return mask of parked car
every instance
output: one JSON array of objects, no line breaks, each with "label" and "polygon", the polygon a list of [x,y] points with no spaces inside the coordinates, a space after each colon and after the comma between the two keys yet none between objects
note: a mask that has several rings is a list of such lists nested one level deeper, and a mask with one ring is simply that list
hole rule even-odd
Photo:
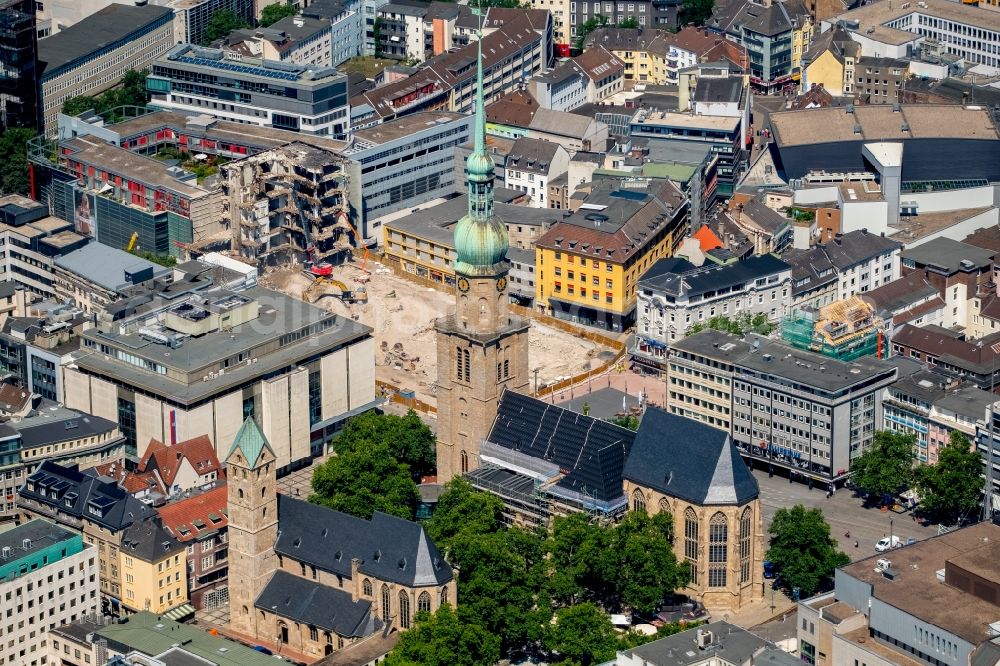
[{"label": "parked car", "polygon": [[770,561],[763,561],[763,577],[766,579],[771,579],[776,577],[778,572],[776,564]]},{"label": "parked car", "polygon": [[883,552],[904,546],[903,540],[899,537],[893,536],[891,537],[884,537],[876,543],[875,548],[877,552]]}]

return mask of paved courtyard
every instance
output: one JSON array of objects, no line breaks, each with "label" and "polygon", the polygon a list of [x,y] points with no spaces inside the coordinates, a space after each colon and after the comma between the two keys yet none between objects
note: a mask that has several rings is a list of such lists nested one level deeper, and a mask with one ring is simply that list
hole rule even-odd
[{"label": "paved courtyard", "polygon": [[[831,527],[832,536],[837,539],[841,549],[854,560],[862,559],[876,553],[874,546],[877,540],[891,533],[899,537],[905,542],[907,538],[924,539],[937,534],[937,526],[925,527],[914,521],[909,513],[882,512],[877,509],[867,509],[862,506],[862,501],[850,491],[841,489],[828,499],[825,490],[816,487],[810,491],[806,485],[796,482],[790,483],[787,478],[776,475],[770,479],[766,470],[756,469],[753,473],[761,489],[761,500],[766,531],[777,509],[802,504],[808,508],[820,508]],[[857,540],[859,545],[856,549],[853,543]],[[850,538],[844,535],[850,531]]]}]

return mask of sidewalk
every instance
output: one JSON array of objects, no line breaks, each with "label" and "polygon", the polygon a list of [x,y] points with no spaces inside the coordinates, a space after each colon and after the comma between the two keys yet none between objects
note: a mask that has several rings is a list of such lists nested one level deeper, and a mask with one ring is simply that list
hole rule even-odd
[{"label": "sidewalk", "polygon": [[[792,618],[796,615],[797,604],[789,599],[781,590],[773,590],[773,601],[770,586],[771,580],[765,580],[766,590],[764,599],[752,603],[740,610],[729,614],[728,621],[734,625],[749,629],[785,615]],[[713,613],[712,618],[716,620],[724,618]]]}]

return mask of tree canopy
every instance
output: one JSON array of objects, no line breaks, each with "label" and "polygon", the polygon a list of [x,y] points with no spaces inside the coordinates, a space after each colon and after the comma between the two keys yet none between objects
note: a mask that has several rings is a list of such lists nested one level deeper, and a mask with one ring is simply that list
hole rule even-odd
[{"label": "tree canopy", "polygon": [[564,659],[587,666],[595,662],[600,663],[613,659],[619,646],[619,641],[609,616],[593,603],[587,602],[562,608],[555,612],[555,621],[548,626],[545,638],[545,646]]},{"label": "tree canopy", "polygon": [[298,8],[294,5],[290,3],[277,3],[266,6],[262,11],[258,24],[262,27],[268,27],[282,19],[291,16],[295,16],[298,12]]},{"label": "tree canopy", "polygon": [[596,29],[608,25],[609,21],[608,17],[602,14],[596,14],[583,23],[578,29],[577,34],[577,38],[575,43],[575,47],[582,50],[587,36]]},{"label": "tree canopy", "polygon": [[625,415],[613,417],[607,420],[613,424],[630,430],[637,431],[640,423],[640,417],[633,415],[627,414]]},{"label": "tree canopy", "polygon": [[417,615],[414,626],[400,635],[398,644],[385,661],[386,666],[492,666],[500,660],[500,639],[480,625],[466,617],[467,613],[461,609],[457,612],[446,603],[433,614],[422,613]]},{"label": "tree canopy", "polygon": [[754,333],[765,336],[769,335],[775,330],[776,325],[768,320],[767,316],[763,314],[753,315],[746,313],[735,317],[719,316],[711,317],[707,322],[694,324],[687,332],[685,336],[690,336],[703,330],[710,329],[726,332],[741,337],[747,333]]},{"label": "tree canopy", "polygon": [[220,10],[213,13],[206,24],[202,44],[207,45],[216,40],[226,36],[234,30],[247,28],[251,27],[249,23],[230,10]]},{"label": "tree canopy", "polygon": [[0,194],[17,194],[28,195],[30,187],[29,168],[27,156],[27,143],[37,135],[33,129],[16,127],[9,127],[0,133]]},{"label": "tree canopy", "polygon": [[334,448],[338,455],[366,448],[378,444],[387,444],[394,459],[398,462],[408,465],[415,481],[419,481],[420,477],[435,473],[435,436],[429,427],[423,423],[418,414],[411,409],[405,416],[382,414],[372,411],[356,416],[350,419],[334,443]]},{"label": "tree canopy", "polygon": [[880,498],[898,493],[909,487],[913,479],[913,448],[915,444],[915,436],[889,431],[877,431],[871,446],[860,456],[854,460],[851,466],[851,478],[854,485],[863,493]]},{"label": "tree canopy", "polygon": [[[504,504],[494,495],[476,490],[463,478],[449,481],[431,519],[425,524],[426,530],[451,563],[459,568],[459,607],[473,621],[499,637],[503,654],[528,646],[546,644],[570,661],[586,663],[587,655],[569,646],[567,629],[585,613],[569,614],[561,631],[550,631],[554,609],[590,604],[603,614],[625,608],[649,612],[668,595],[687,584],[687,569],[676,562],[671,544],[673,531],[670,515],[662,514],[651,518],[643,513],[631,513],[618,525],[599,525],[583,513],[556,518],[551,536],[542,528],[535,530],[504,526]],[[584,645],[603,645],[599,632],[579,639]],[[602,659],[606,653],[595,648],[592,656]]]},{"label": "tree canopy", "polygon": [[680,10],[680,18],[682,24],[692,23],[696,25],[703,25],[711,18],[714,3],[713,0],[683,0]]},{"label": "tree canopy", "polygon": [[641,28],[638,19],[633,16],[618,22],[617,27],[625,29],[636,29]]},{"label": "tree canopy", "polygon": [[[146,77],[150,74],[148,70],[137,71],[129,70],[123,76],[119,85],[96,96],[78,96],[70,98],[64,101],[62,111],[65,115],[76,116],[88,110],[92,110],[99,115],[107,114],[123,106],[132,106],[145,107],[150,98],[149,94],[146,89]],[[109,120],[115,121],[121,118],[116,115]]]},{"label": "tree canopy", "polygon": [[815,508],[808,510],[800,504],[789,509],[783,508],[777,511],[769,528],[770,542],[766,557],[778,567],[782,581],[787,589],[798,588],[802,597],[810,596],[819,590],[822,584],[833,575],[835,569],[850,562],[849,556],[837,549],[837,544],[831,535],[829,526],[820,510]]},{"label": "tree canopy", "polygon": [[374,443],[369,446],[349,451],[332,457],[314,470],[312,482],[313,492],[308,501],[326,506],[368,520],[376,510],[413,520],[419,497],[417,486],[412,479],[408,465],[397,462],[389,446],[384,443]]},{"label": "tree canopy", "polygon": [[915,471],[915,487],[920,498],[920,507],[940,522],[946,524],[959,524],[973,515],[979,506],[980,495],[983,487],[982,474],[982,458],[972,446],[967,436],[959,431],[952,431],[949,443],[939,449],[937,464],[921,464]]}]

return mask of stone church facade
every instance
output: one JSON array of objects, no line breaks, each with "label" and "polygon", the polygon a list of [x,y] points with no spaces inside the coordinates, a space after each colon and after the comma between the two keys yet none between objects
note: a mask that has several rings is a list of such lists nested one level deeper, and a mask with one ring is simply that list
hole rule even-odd
[{"label": "stone church facade", "polygon": [[631,510],[643,511],[650,515],[666,513],[672,516],[674,528],[674,552],[679,562],[686,562],[691,576],[690,584],[683,592],[699,600],[716,614],[736,611],[764,597],[763,561],[765,549],[762,513],[758,485],[727,434],[704,424],[650,407],[646,411],[623,473],[623,488]]},{"label": "stone church facade", "polygon": [[437,320],[437,394],[438,416],[437,471],[441,483],[479,467],[480,445],[487,436],[496,417],[499,398],[505,388],[525,393],[529,385],[528,354],[528,320],[512,313],[508,306],[509,237],[505,224],[494,213],[494,162],[486,146],[482,72],[480,66],[477,81],[474,149],[466,164],[468,212],[456,225],[454,232],[456,251],[455,313]]},{"label": "stone church facade", "polygon": [[227,457],[229,518],[230,631],[237,637],[271,648],[276,654],[292,654],[314,659],[332,654],[380,631],[409,629],[417,612],[434,612],[443,604],[457,605],[454,571],[418,523],[376,512],[369,521],[277,493],[275,456],[253,419],[246,420]]}]

